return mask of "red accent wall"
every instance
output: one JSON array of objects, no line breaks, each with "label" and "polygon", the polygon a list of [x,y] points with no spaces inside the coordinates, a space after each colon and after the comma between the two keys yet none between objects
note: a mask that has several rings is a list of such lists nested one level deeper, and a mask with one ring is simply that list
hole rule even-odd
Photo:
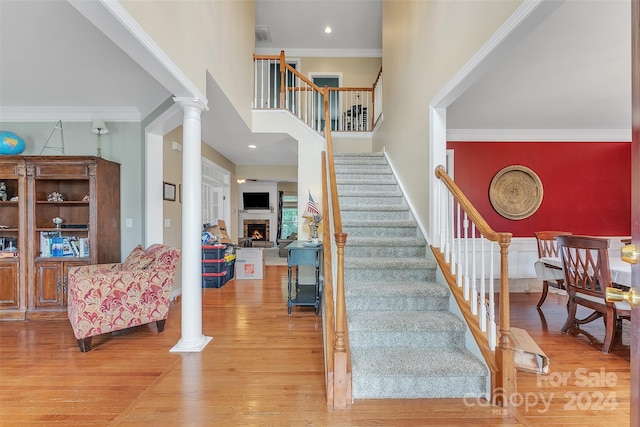
[{"label": "red accent wall", "polygon": [[[631,234],[631,142],[619,142],[448,142],[447,147],[454,150],[454,180],[494,230],[501,232],[512,232],[514,237],[532,237],[535,231],[546,230],[562,230],[580,234],[598,236],[625,236]],[[538,175],[543,185],[543,200],[538,210],[531,216],[521,220],[511,220],[503,217],[494,210],[489,199],[489,187],[494,175],[503,168],[512,165],[520,165],[528,167]]]}]

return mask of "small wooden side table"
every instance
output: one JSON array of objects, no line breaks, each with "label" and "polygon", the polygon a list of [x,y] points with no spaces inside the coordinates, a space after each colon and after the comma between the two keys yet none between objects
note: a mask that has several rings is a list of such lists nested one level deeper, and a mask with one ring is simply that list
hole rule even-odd
[{"label": "small wooden side table", "polygon": [[[305,241],[294,241],[286,247],[287,253],[288,275],[288,314],[291,315],[292,306],[296,305],[303,306],[314,306],[316,315],[319,313],[320,295],[320,270],[322,255],[322,243],[313,244]],[[311,284],[303,284],[299,283],[299,266],[315,266],[315,283]],[[292,273],[295,267],[295,292],[292,296],[293,290]]]}]

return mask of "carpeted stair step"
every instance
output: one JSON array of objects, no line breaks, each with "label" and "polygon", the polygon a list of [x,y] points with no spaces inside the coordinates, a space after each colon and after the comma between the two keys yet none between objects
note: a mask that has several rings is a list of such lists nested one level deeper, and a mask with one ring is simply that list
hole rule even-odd
[{"label": "carpeted stair step", "polygon": [[465,349],[466,323],[449,311],[450,293],[448,287],[435,282],[436,264],[427,248],[426,242],[383,153],[342,154],[335,154],[336,177],[344,231],[348,234],[345,250],[345,267],[344,271],[347,317],[352,358],[352,395],[354,399],[385,398],[457,398],[473,396],[484,397],[488,373],[484,364]]},{"label": "carpeted stair step", "polygon": [[404,203],[404,198],[400,191],[382,193],[374,191],[342,193],[339,192],[339,199],[340,205],[355,205],[364,206],[387,205],[399,205]]},{"label": "carpeted stair step", "polygon": [[391,318],[388,311],[359,311],[351,310],[349,314],[349,335],[351,347],[365,348],[388,347],[421,348],[463,348],[466,326],[462,320],[453,314],[443,311],[397,311]]},{"label": "carpeted stair step", "polygon": [[385,183],[383,182],[375,182],[377,183],[366,184],[362,183],[354,184],[338,184],[338,192],[345,195],[364,193],[380,195],[398,195],[399,193],[398,187],[396,183],[390,182]]},{"label": "carpeted stair step", "polygon": [[350,172],[342,171],[340,173],[336,173],[336,182],[339,184],[364,182],[365,184],[374,181],[392,182],[397,183],[395,178],[390,169],[385,171],[377,167],[358,166],[357,168],[351,167]]},{"label": "carpeted stair step", "polygon": [[350,165],[373,164],[380,164],[388,166],[388,163],[383,153],[334,153],[334,165]]},{"label": "carpeted stair step", "polygon": [[481,397],[485,396],[487,368],[466,350],[437,348],[433,349],[387,348],[352,348],[352,359],[353,371],[358,373],[352,379],[352,395],[357,399],[394,398],[448,398]]},{"label": "carpeted stair step", "polygon": [[342,221],[349,220],[405,220],[414,219],[406,205],[379,205],[375,206],[349,205],[340,204],[341,214]]},{"label": "carpeted stair step", "polygon": [[448,310],[450,293],[449,289],[435,282],[394,281],[391,286],[389,282],[363,281],[349,281],[345,287],[346,303],[349,311],[353,310],[360,311],[366,310],[379,311],[414,311],[418,310],[429,311],[441,311]]},{"label": "carpeted stair step", "polygon": [[338,191],[341,196],[348,196],[354,194],[365,193],[371,195],[402,195],[398,187],[397,183],[390,181],[386,182],[382,181],[372,182],[370,183],[344,184],[338,184]]},{"label": "carpeted stair step", "polygon": [[426,251],[426,242],[424,239],[415,237],[362,237],[349,235],[347,239],[347,243],[345,247],[345,256],[352,257],[382,257],[387,258],[396,257],[425,257]]},{"label": "carpeted stair step", "polygon": [[342,223],[344,231],[350,236],[365,237],[417,237],[417,223],[413,220],[368,220],[346,220]]},{"label": "carpeted stair step", "polygon": [[389,175],[393,176],[392,171],[388,165],[384,164],[367,164],[357,165],[339,165],[339,171],[336,171],[336,181],[338,182],[345,179],[354,179],[352,178],[366,179],[372,176],[384,176]]},{"label": "carpeted stair step", "polygon": [[368,257],[366,258],[349,258],[345,260],[345,269],[344,274],[345,282],[350,282],[362,280],[377,281],[388,281],[391,283],[398,281],[435,281],[435,262],[424,258],[374,258]]}]

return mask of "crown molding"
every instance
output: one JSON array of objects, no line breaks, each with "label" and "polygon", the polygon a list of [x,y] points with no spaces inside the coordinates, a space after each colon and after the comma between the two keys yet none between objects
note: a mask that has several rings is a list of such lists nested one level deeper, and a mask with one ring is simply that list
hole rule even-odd
[{"label": "crown molding", "polygon": [[447,141],[474,141],[478,142],[485,141],[503,141],[522,142],[526,141],[545,142],[631,142],[631,129],[447,129]]},{"label": "crown molding", "polygon": [[287,56],[304,57],[373,57],[375,58],[382,57],[382,49],[301,49],[299,48],[281,49],[260,47],[256,47],[255,50],[256,54],[261,55],[279,55],[282,50],[284,50]]},{"label": "crown molding", "polygon": [[56,121],[60,120],[70,122],[79,122],[90,121],[94,118],[98,117],[106,121],[115,122],[140,122],[142,118],[139,110],[134,107],[91,107],[35,106],[21,106],[17,107],[3,106],[0,109],[0,122],[43,122]]}]

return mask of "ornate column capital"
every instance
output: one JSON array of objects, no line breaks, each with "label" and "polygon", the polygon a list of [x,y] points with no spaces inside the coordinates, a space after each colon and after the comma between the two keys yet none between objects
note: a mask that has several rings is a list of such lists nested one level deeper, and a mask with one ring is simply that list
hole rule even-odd
[{"label": "ornate column capital", "polygon": [[196,97],[193,98],[189,97],[173,97],[173,101],[179,105],[184,108],[191,107],[199,110],[200,112],[209,110],[206,100]]}]

